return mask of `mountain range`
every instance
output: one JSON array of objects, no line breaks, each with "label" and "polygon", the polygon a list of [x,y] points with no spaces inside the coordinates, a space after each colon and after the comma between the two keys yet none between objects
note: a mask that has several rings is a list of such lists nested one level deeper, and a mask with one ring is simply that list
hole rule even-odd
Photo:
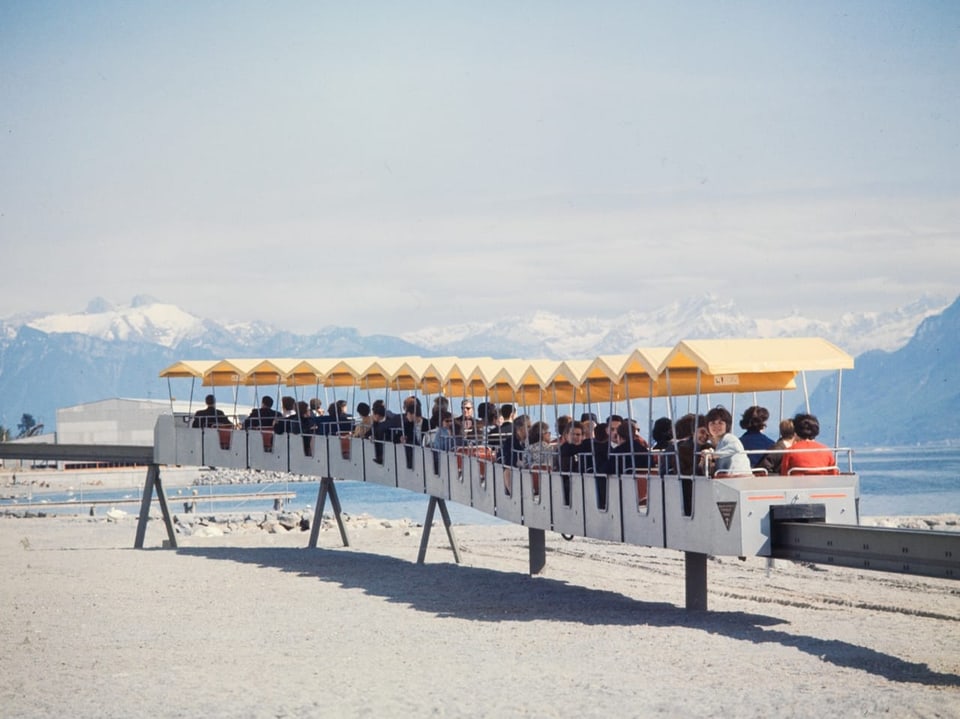
[{"label": "mountain range", "polygon": [[[848,313],[831,322],[792,315],[775,319],[750,318],[729,301],[709,294],[646,311],[635,310],[613,318],[572,318],[542,310],[487,322],[427,328],[399,336],[361,334],[352,327],[327,326],[310,335],[292,333],[263,322],[225,323],[196,316],[172,304],[141,295],[125,306],[115,306],[97,297],[80,313],[19,315],[0,320],[0,424],[14,429],[24,412],[52,428],[57,408],[112,397],[167,397],[167,387],[157,378],[160,370],[178,360],[232,357],[283,357],[441,355],[546,358],[582,358],[628,352],[639,346],[669,346],[684,338],[821,336],[857,356],[857,370],[844,374],[845,438],[875,444],[888,434],[875,428],[861,437],[858,428],[848,433],[850,416],[863,414],[883,398],[899,413],[897,423],[903,425],[905,402],[919,402],[928,389],[936,396],[939,421],[915,424],[924,431],[900,433],[893,437],[899,444],[960,437],[956,421],[944,421],[946,385],[957,387],[957,302],[949,306],[942,298],[927,297],[891,312]],[[812,401],[829,391],[828,385],[814,391]],[[882,380],[879,385],[861,387],[866,378]],[[926,378],[918,378],[913,370],[923,366]]]}]

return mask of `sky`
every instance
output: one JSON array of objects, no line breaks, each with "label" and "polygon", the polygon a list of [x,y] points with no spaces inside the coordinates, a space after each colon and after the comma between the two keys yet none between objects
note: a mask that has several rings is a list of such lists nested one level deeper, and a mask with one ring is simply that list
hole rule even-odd
[{"label": "sky", "polygon": [[96,296],[121,305],[146,294],[218,321],[260,320],[300,333],[335,325],[388,334],[549,310],[574,317],[608,317],[712,293],[758,319],[798,314],[829,320],[845,312],[889,310],[929,295],[951,299],[960,293],[960,2],[673,2],[621,1],[357,2],[59,2],[0,0],[0,318],[26,312],[79,312]]}]

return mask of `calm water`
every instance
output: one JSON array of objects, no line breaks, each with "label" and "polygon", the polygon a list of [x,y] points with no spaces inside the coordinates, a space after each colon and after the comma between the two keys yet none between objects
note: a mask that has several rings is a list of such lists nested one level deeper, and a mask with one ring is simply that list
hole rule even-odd
[{"label": "calm water", "polygon": [[[854,455],[854,467],[861,477],[861,515],[869,516],[960,513],[960,447],[859,450]],[[368,514],[377,518],[421,521],[425,518],[428,500],[426,496],[404,490],[344,480],[336,484],[343,511],[351,515]],[[212,493],[220,495],[295,491],[296,497],[286,506],[293,510],[315,507],[319,482],[281,482],[268,484],[221,485],[197,487],[198,511],[206,513],[260,511],[272,508],[272,499],[204,502],[203,497]],[[450,501],[448,505],[454,523],[489,524],[502,521]],[[84,490],[82,500],[136,499],[141,487],[122,490]],[[168,488],[167,492],[173,512],[182,511],[183,495],[189,494],[193,488]],[[81,501],[77,492],[42,495],[48,501]],[[140,508],[135,504],[125,504],[120,507],[132,514]],[[84,511],[72,508],[50,509],[49,513]],[[96,510],[101,516],[109,506],[98,506]]]}]

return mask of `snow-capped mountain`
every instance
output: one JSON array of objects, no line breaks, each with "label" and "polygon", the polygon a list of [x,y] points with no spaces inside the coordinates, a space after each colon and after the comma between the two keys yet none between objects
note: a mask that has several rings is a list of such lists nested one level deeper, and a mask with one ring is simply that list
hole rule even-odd
[{"label": "snow-capped mountain", "polygon": [[311,335],[297,335],[262,322],[224,323],[198,317],[175,305],[138,296],[127,306],[114,306],[98,298],[80,313],[20,316],[0,320],[0,424],[14,428],[24,412],[52,426],[57,408],[112,397],[166,396],[166,386],[157,379],[158,371],[178,360],[232,357],[277,357],[443,355],[511,357],[587,358],[602,354],[626,353],[638,347],[672,345],[682,338],[822,336],[855,355],[871,350],[894,352],[904,346],[924,320],[941,312],[947,303],[937,298],[925,298],[891,313],[847,313],[832,323],[794,315],[780,319],[749,318],[728,301],[709,295],[647,311],[634,310],[617,317],[572,318],[542,310],[523,316],[502,318],[489,322],[430,328],[402,336],[362,335],[354,328],[326,327]]},{"label": "snow-capped mountain", "polygon": [[777,319],[751,318],[739,311],[732,302],[709,295],[675,303],[646,312],[635,310],[616,318],[573,319],[542,310],[529,315],[504,318],[489,322],[427,328],[403,335],[403,339],[439,354],[566,358],[584,358],[604,354],[626,353],[637,347],[670,346],[685,338],[822,336],[854,355],[873,349],[892,351],[902,347],[923,320],[942,311],[950,301],[928,297],[892,312],[846,313],[834,322],[805,318],[797,314]]}]

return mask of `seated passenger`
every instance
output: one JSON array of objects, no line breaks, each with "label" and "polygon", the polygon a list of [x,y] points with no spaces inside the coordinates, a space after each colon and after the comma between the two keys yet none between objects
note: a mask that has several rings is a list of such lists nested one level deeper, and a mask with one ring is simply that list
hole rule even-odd
[{"label": "seated passenger", "polygon": [[446,410],[440,410],[439,415],[439,425],[434,436],[432,446],[439,451],[452,451],[462,443],[462,438],[458,437],[454,430],[454,425],[452,413]]},{"label": "seated passenger", "polygon": [[539,467],[546,467],[555,470],[557,449],[550,441],[550,428],[546,422],[538,421],[531,426],[528,436],[528,444],[523,453],[522,466],[526,468]]},{"label": "seated passenger", "polygon": [[[739,426],[746,431],[740,436],[740,440],[745,450],[768,450],[775,444],[774,440],[762,432],[769,418],[769,411],[765,408],[757,406],[751,406],[744,411]],[[748,455],[751,467],[758,467],[765,455],[757,451],[757,453]]]},{"label": "seated passenger", "polygon": [[271,429],[278,415],[277,411],[273,409],[273,398],[270,396],[264,396],[261,401],[261,406],[252,410],[250,414],[244,422],[243,429]]},{"label": "seated passenger", "polygon": [[358,419],[356,422],[352,433],[355,438],[366,438],[370,433],[372,429],[373,419],[371,412],[371,407],[365,402],[361,402],[357,404],[356,412]]},{"label": "seated passenger", "polygon": [[583,468],[583,441],[584,437],[583,426],[579,421],[572,421],[567,426],[563,442],[559,447],[559,468],[561,472],[579,473]]},{"label": "seated passenger", "polygon": [[593,472],[602,473],[607,462],[609,451],[609,445],[607,427],[605,423],[595,424],[593,438],[590,442],[589,448],[592,458]]},{"label": "seated passenger", "polygon": [[530,419],[528,415],[520,415],[513,420],[511,433],[502,444],[500,450],[500,460],[503,465],[517,467],[522,467],[523,455],[527,445],[528,434],[530,427]]},{"label": "seated passenger", "polygon": [[690,413],[677,420],[676,425],[676,434],[677,438],[675,442],[680,476],[694,476],[698,467],[700,454],[704,449],[712,448],[706,428],[706,420],[704,416]]},{"label": "seated passenger", "polygon": [[651,465],[651,457],[648,444],[639,433],[639,429],[633,420],[627,419],[618,424],[616,430],[618,443],[609,449],[607,461],[603,472],[608,475],[618,475],[627,474],[639,469],[648,469]]},{"label": "seated passenger", "polygon": [[192,423],[192,428],[220,427],[225,428],[232,427],[232,424],[224,412],[216,407],[216,400],[214,394],[208,394],[205,399],[206,406],[202,409],[196,412]]},{"label": "seated passenger", "polygon": [[730,412],[723,407],[719,406],[710,410],[706,416],[708,434],[715,448],[704,451],[704,458],[711,477],[719,473],[723,476],[737,476],[752,475],[752,468],[743,446],[739,439],[731,433],[732,419]]},{"label": "seated passenger", "polygon": [[651,434],[654,444],[651,449],[656,453],[660,476],[676,474],[676,465],[675,446],[673,440],[673,424],[669,417],[660,417],[655,422]]},{"label": "seated passenger", "polygon": [[474,409],[473,402],[468,399],[461,400],[461,410],[462,414],[456,418],[454,424],[457,434],[471,440],[475,440],[478,435],[478,427],[473,413]]},{"label": "seated passenger", "polygon": [[780,422],[779,427],[779,438],[768,453],[763,458],[761,462],[760,467],[768,472],[768,474],[779,474],[785,450],[790,448],[794,443],[796,435],[792,419],[785,419]]},{"label": "seated passenger", "polygon": [[784,454],[781,464],[780,473],[787,476],[793,468],[795,474],[838,474],[835,457],[832,451],[825,445],[815,440],[820,430],[818,419],[814,415],[801,413],[795,416],[793,421],[796,439],[788,451]]},{"label": "seated passenger", "polygon": [[296,434],[300,434],[302,430],[301,421],[300,417],[297,411],[297,402],[293,396],[285,396],[281,398],[281,415],[274,422],[273,427],[275,434],[282,434],[287,433]]},{"label": "seated passenger", "polygon": [[329,435],[335,435],[352,432],[353,426],[353,418],[347,411],[347,404],[346,400],[338,400],[330,403],[326,413],[313,419],[313,431],[318,434]]}]

